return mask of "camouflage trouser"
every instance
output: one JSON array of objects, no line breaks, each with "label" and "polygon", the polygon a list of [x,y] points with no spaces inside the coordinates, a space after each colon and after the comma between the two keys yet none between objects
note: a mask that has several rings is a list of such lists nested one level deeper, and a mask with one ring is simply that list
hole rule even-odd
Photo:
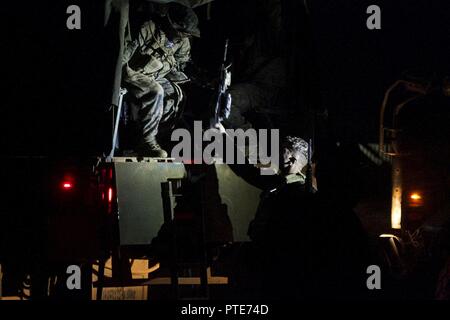
[{"label": "camouflage trouser", "polygon": [[174,108],[175,103],[171,96],[173,96],[175,91],[171,83],[166,78],[156,80],[150,81],[144,85],[146,86],[140,85],[139,87],[133,86],[134,88],[130,89],[130,92],[133,98],[131,102],[133,117],[138,123],[142,143],[150,143],[154,141],[158,132],[159,125],[171,118],[175,111]]}]

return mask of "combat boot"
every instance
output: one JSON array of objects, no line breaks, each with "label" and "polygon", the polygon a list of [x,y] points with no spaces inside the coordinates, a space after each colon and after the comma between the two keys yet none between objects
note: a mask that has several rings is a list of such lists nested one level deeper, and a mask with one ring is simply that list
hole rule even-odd
[{"label": "combat boot", "polygon": [[151,141],[153,142],[147,142],[142,144],[138,147],[137,152],[140,156],[144,157],[161,158],[166,158],[168,157],[168,153],[164,150],[161,147],[156,141]]}]

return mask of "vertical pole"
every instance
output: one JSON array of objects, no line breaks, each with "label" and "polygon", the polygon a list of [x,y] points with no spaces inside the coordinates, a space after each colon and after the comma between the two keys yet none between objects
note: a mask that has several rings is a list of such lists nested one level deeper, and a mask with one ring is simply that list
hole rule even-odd
[{"label": "vertical pole", "polygon": [[118,10],[120,15],[119,30],[118,38],[119,44],[119,50],[116,63],[115,74],[113,85],[112,99],[111,104],[118,107],[119,101],[120,89],[122,78],[122,67],[123,57],[125,42],[125,36],[126,28],[128,23],[129,7],[129,0],[121,0],[119,1],[112,1],[117,4],[116,10]]},{"label": "vertical pole", "polygon": [[[116,39],[118,46],[114,46],[118,48],[114,77],[112,84],[112,95],[110,104],[112,107],[112,130],[111,135],[114,136],[115,112],[114,107],[118,107],[120,103],[120,90],[122,78],[123,56],[125,45],[125,36],[128,23],[129,9],[129,0],[105,0],[105,19],[104,23],[106,27],[111,20],[112,12],[119,15],[119,23],[117,30],[118,34]],[[120,117],[119,111],[116,117]]]},{"label": "vertical pole", "polygon": [[105,271],[105,261],[102,259],[99,260],[99,265],[98,274],[97,283],[96,300],[102,300],[102,296],[104,284],[105,276],[104,277]]},{"label": "vertical pole", "polygon": [[392,193],[391,216],[391,225],[392,229],[401,229],[402,205],[402,181],[401,162],[401,158],[394,155],[392,165]]}]

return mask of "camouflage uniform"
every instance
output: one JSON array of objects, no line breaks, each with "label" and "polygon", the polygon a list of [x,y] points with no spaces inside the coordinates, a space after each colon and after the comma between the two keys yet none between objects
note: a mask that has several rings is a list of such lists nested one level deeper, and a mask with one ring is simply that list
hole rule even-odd
[{"label": "camouflage uniform", "polygon": [[127,41],[124,54],[124,85],[129,91],[133,98],[133,103],[138,111],[138,120],[142,136],[141,144],[155,144],[159,124],[169,119],[173,111],[173,103],[164,104],[165,97],[169,96],[174,93],[174,88],[166,78],[171,75],[169,74],[179,72],[190,59],[190,43],[187,37],[182,38],[178,40],[170,41],[164,32],[152,21],[148,21],[142,27],[136,40],[132,41]]}]

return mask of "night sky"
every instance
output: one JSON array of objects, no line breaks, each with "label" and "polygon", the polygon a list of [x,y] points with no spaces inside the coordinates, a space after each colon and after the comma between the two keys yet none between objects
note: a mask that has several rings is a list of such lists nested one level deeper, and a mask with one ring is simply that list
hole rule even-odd
[{"label": "night sky", "polygon": [[[336,113],[340,122],[337,124],[343,137],[362,135],[371,139],[377,132],[379,110],[384,93],[391,84],[401,77],[402,73],[407,70],[416,70],[420,73],[450,74],[450,2],[444,0],[382,1],[348,0],[344,1],[319,0],[309,2],[314,3],[312,9],[318,62],[321,72],[320,76],[323,103]],[[372,4],[380,5],[382,16],[382,30],[368,30],[365,26],[367,17],[366,8]]]}]

